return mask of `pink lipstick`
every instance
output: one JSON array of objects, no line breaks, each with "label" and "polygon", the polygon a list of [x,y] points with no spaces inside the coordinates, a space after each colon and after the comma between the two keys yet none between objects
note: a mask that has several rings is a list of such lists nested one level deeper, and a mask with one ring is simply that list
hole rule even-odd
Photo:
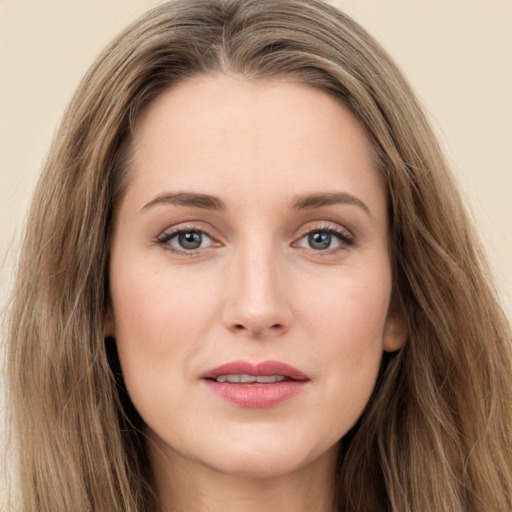
[{"label": "pink lipstick", "polygon": [[216,367],[204,373],[200,377],[210,390],[215,394],[241,407],[252,408],[268,408],[283,402],[295,396],[302,391],[310,380],[303,372],[289,365],[275,361],[266,361],[256,364],[245,361],[236,361]]}]

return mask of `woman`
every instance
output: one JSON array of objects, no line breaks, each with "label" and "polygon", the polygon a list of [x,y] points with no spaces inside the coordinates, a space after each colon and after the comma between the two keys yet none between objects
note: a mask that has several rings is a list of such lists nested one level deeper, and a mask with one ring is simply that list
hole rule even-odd
[{"label": "woman", "polygon": [[23,510],[360,510],[371,511],[510,510],[512,493],[510,329],[498,305],[480,251],[441,152],[409,86],[384,51],[354,21],[322,2],[297,0],[177,0],[151,11],[112,42],[84,78],[64,117],[33,200],[14,294],[9,335],[9,373],[13,421],[19,448],[19,488]]}]

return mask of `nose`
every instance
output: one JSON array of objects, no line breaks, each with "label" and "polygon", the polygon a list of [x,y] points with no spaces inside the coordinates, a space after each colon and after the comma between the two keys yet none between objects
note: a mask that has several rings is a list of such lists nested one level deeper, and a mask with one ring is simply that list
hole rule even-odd
[{"label": "nose", "polygon": [[255,338],[275,337],[285,333],[290,329],[292,318],[290,290],[286,282],[286,274],[283,264],[275,254],[269,249],[240,250],[239,254],[234,255],[229,269],[226,286],[223,319],[224,324],[231,332],[249,335]]}]

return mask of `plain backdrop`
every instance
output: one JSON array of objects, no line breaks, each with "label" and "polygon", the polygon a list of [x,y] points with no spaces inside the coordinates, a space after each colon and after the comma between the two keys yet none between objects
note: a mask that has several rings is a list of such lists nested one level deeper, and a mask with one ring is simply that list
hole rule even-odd
[{"label": "plain backdrop", "polygon": [[[463,189],[486,247],[507,314],[512,315],[512,0],[334,0],[337,4],[375,35],[401,66],[429,113]],[[59,119],[67,102],[83,74],[103,47],[117,32],[147,9],[162,2],[157,0],[0,0],[0,307],[5,305],[26,211],[35,182]]]},{"label": "plain backdrop", "polygon": [[[334,2],[367,28],[386,48],[402,68],[420,97],[443,144],[473,213],[476,225],[484,241],[507,314],[512,319],[512,0],[339,0]],[[121,29],[145,10],[160,3],[156,0],[0,0],[0,308],[5,308],[26,212],[35,183],[56,126],[67,102],[83,74],[104,45]]]}]

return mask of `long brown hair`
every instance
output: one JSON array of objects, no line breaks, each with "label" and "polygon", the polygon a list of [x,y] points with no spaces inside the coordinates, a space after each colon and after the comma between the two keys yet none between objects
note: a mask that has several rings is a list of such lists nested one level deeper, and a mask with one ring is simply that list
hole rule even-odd
[{"label": "long brown hair", "polygon": [[498,303],[478,242],[434,135],[407,82],[382,48],[349,17],[319,0],[176,0],[150,11],[113,41],[85,76],[67,110],[50,151],[31,206],[10,313],[8,340],[8,375],[13,427],[16,436],[19,495],[23,512],[150,511],[154,506],[151,477],[137,416],[124,392],[112,344],[103,337],[103,324],[109,301],[108,282],[109,233],[112,213],[129,180],[127,160],[130,136],[140,111],[163,91],[180,81],[202,73],[230,73],[254,80],[283,77],[322,89],[344,103],[360,121],[374,147],[388,190],[395,297],[406,314],[410,336],[403,350],[384,358],[377,387],[360,421],[341,442],[337,474],[337,506],[339,511],[512,511],[512,388],[511,331]]}]

